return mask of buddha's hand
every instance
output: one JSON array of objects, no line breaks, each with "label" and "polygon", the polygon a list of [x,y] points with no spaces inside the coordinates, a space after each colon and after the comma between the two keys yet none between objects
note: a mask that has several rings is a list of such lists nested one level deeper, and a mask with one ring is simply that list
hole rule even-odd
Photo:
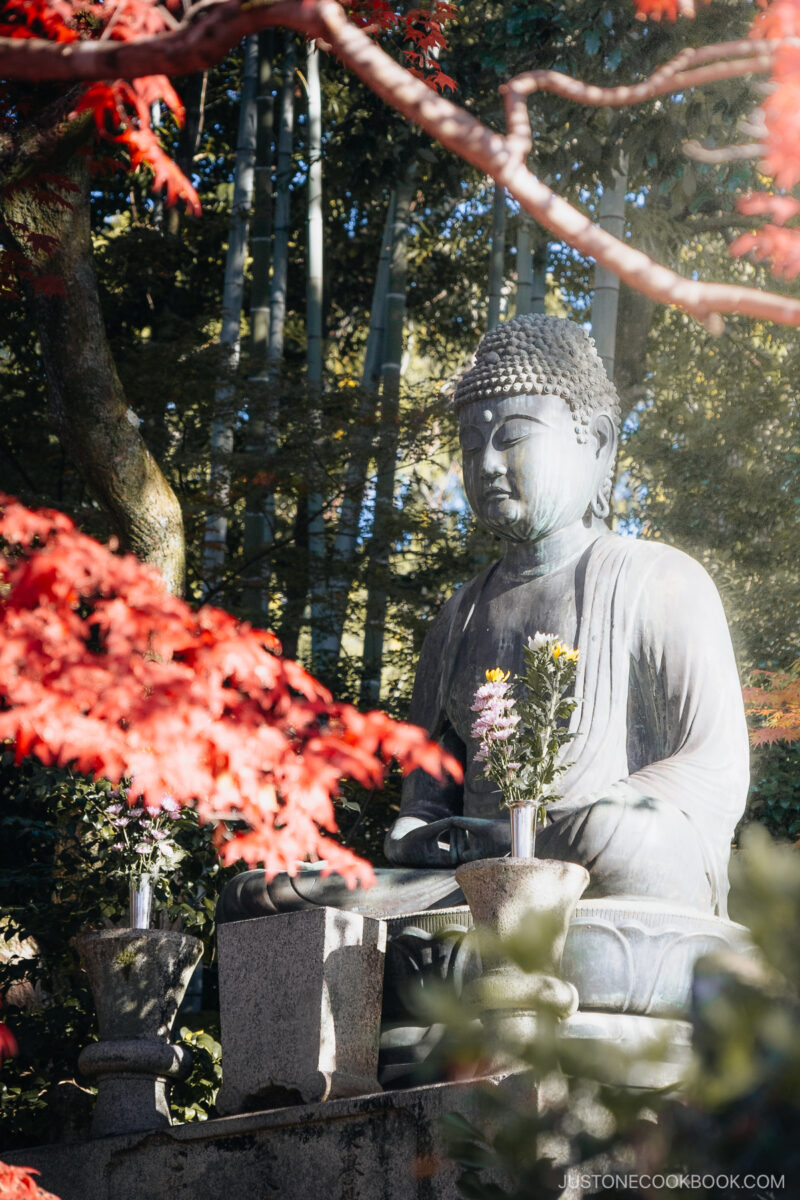
[{"label": "buddha's hand", "polygon": [[384,847],[387,858],[396,865],[444,867],[478,859],[503,856],[508,853],[510,846],[510,826],[507,819],[494,820],[472,817],[454,816],[427,823],[422,822],[415,818],[399,818],[387,836]]}]

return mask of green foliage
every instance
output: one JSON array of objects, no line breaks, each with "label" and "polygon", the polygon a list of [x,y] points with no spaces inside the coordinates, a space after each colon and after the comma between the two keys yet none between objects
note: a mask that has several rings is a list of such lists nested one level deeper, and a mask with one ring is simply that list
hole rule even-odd
[{"label": "green foliage", "polygon": [[214,1102],[222,1081],[221,1048],[219,1037],[218,1022],[210,1021],[214,1034],[207,1028],[195,1030],[185,1025],[179,1029],[179,1043],[190,1048],[193,1058],[191,1073],[186,1080],[173,1084],[170,1096],[170,1106],[173,1120],[180,1123],[207,1120],[214,1111]]},{"label": "green foliage", "polygon": [[523,647],[524,669],[517,706],[521,717],[520,726],[521,768],[519,773],[520,783],[528,795],[543,801],[539,809],[539,819],[545,821],[545,803],[557,798],[557,781],[570,764],[559,760],[560,750],[575,737],[568,730],[568,722],[580,700],[569,694],[574,687],[577,667],[577,652],[566,647],[556,639],[549,638],[540,645],[530,644]]},{"label": "green foliage", "polygon": [[757,748],[752,751],[751,764],[751,789],[745,818],[747,822],[757,822],[763,825],[774,837],[800,843],[800,747],[796,744],[777,743],[769,746]]},{"label": "green foliage", "polygon": [[[773,843],[761,827],[749,829],[731,867],[734,916],[748,925],[759,953],[755,958],[724,952],[701,959],[696,968],[692,1018],[694,1057],[682,1094],[612,1086],[607,1082],[627,1061],[609,1045],[592,1060],[585,1046],[568,1056],[569,1043],[558,1043],[553,1023],[542,1013],[535,1041],[520,1048],[497,1043],[497,1031],[478,1030],[458,1002],[437,998],[437,1015],[451,1021],[450,1049],[463,1071],[465,1058],[485,1064],[512,1050],[519,1066],[528,1068],[504,1086],[486,1088],[484,1118],[473,1125],[453,1114],[444,1122],[450,1153],[461,1169],[459,1191],[470,1200],[557,1200],[566,1174],[671,1175],[679,1181],[662,1190],[672,1200],[694,1194],[680,1179],[694,1175],[723,1177],[750,1174],[784,1182],[763,1185],[762,1196],[792,1195],[800,1164],[796,1133],[800,1105],[800,856],[795,849]],[[525,938],[503,943],[504,952],[527,971],[541,960],[520,948]],[[625,1195],[644,1196],[651,1192],[632,1186]]]},{"label": "green foliage", "polygon": [[[2,1064],[0,1110],[6,1145],[31,1145],[86,1134],[91,1113],[91,1089],[84,1087],[76,1071],[80,1049],[96,1037],[94,1005],[73,941],[82,930],[126,923],[128,899],[128,881],[113,870],[112,832],[103,814],[113,789],[107,781],[92,782],[66,771],[29,762],[17,768],[7,753],[0,760],[0,785],[4,798],[4,838],[0,847],[0,994],[4,999],[4,1016],[19,1041],[19,1056]],[[165,920],[204,940],[204,962],[213,962],[215,904],[222,883],[233,872],[221,869],[207,829],[199,829],[192,813],[178,819],[176,837],[184,854],[178,869],[158,883],[155,904]],[[219,1017],[212,1013],[202,1017],[203,1024],[188,1040],[200,1048],[191,1079],[181,1086],[179,1110],[197,1118],[208,1112],[219,1080],[213,1045]]]}]

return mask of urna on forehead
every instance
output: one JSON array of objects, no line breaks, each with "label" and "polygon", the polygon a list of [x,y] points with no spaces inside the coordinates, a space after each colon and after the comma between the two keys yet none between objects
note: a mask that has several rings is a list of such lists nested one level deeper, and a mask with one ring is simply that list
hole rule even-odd
[{"label": "urna on forehead", "polygon": [[472,365],[460,379],[455,390],[454,403],[458,410],[473,403],[488,402],[510,395],[557,395],[570,406],[579,440],[585,440],[592,415],[599,411],[607,413],[618,428],[620,418],[619,397],[606,372],[592,340],[579,325],[565,319],[539,314],[528,314],[499,325],[485,335],[478,346]]}]

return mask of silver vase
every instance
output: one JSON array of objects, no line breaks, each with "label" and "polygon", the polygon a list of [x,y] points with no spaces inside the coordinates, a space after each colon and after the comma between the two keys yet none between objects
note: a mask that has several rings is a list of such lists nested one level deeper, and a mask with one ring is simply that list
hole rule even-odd
[{"label": "silver vase", "polygon": [[153,879],[149,876],[141,876],[130,879],[129,904],[129,926],[133,929],[149,929],[151,920],[153,897]]},{"label": "silver vase", "polygon": [[536,806],[531,804],[513,804],[509,806],[511,829],[511,858],[529,859],[534,857],[535,841],[535,820]]}]

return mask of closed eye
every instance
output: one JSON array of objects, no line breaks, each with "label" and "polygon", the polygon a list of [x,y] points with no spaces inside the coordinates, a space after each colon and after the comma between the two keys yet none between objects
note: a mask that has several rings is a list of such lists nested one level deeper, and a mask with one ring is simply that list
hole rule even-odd
[{"label": "closed eye", "polygon": [[502,424],[496,434],[495,444],[499,447],[507,447],[527,439],[533,432],[533,424],[530,420],[519,418],[512,418]]},{"label": "closed eye", "polygon": [[460,437],[462,452],[465,454],[473,454],[482,451],[485,443],[483,434],[479,429],[474,426],[467,426],[460,431]]}]

